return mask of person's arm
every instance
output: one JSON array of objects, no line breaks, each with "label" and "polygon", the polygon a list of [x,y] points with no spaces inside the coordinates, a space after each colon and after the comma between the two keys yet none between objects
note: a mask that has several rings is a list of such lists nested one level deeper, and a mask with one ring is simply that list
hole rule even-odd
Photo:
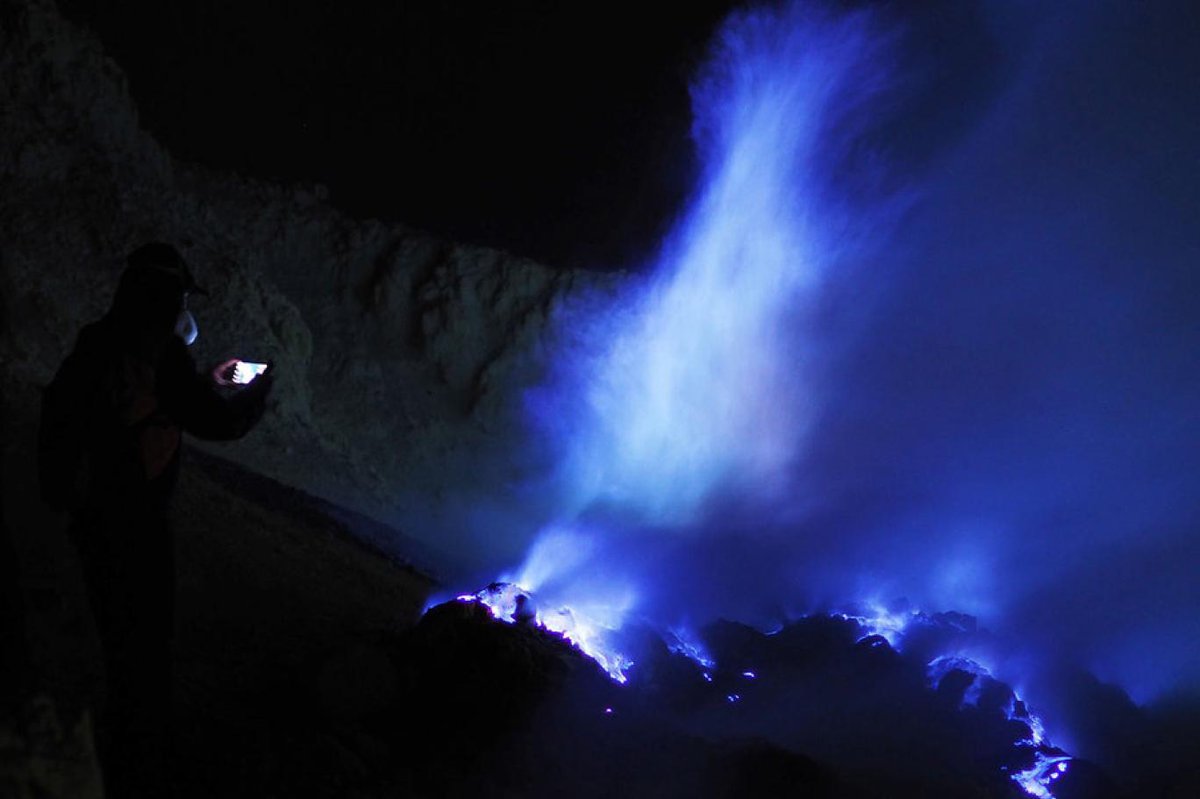
[{"label": "person's arm", "polygon": [[266,399],[273,384],[273,376],[269,373],[261,375],[232,396],[222,396],[207,375],[201,374],[181,341],[172,341],[159,366],[159,393],[163,408],[185,431],[199,438],[211,440],[230,440],[240,438],[256,425],[264,412]]}]

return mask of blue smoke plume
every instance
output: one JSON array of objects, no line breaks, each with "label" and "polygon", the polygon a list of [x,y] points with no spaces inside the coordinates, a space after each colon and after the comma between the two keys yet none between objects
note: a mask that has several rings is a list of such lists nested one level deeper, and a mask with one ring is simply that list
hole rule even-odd
[{"label": "blue smoke plume", "polygon": [[[528,398],[535,425],[557,446],[555,477],[539,487],[549,521],[536,554],[538,579],[563,598],[614,586],[612,606],[675,626],[722,616],[762,623],[814,610],[908,601],[924,609],[970,612],[1012,644],[993,658],[1005,680],[1055,658],[1073,659],[1142,700],[1200,683],[1200,503],[1199,408],[1200,296],[1195,284],[1200,212],[1200,107],[1195,93],[1160,81],[1162,75],[1195,74],[1198,60],[1178,19],[1104,5],[932,4],[942,11],[974,9],[950,50],[980,61],[979,82],[947,78],[953,68],[924,56],[938,37],[933,17],[914,16],[903,34],[879,12],[827,12],[812,3],[736,13],[719,32],[711,61],[694,84],[695,140],[704,167],[698,189],[649,271],[617,300],[572,320],[579,345],[563,351],[554,380]],[[1051,697],[1031,686],[1032,701],[1052,707]]]},{"label": "blue smoke plume", "polygon": [[656,267],[602,334],[606,348],[584,361],[585,377],[576,387],[585,407],[572,420],[563,477],[572,515],[606,505],[639,521],[674,524],[690,522],[716,490],[764,497],[779,489],[811,422],[814,348],[803,340],[828,274],[853,257],[862,258],[887,237],[891,206],[877,198],[870,208],[851,206],[838,171],[855,170],[859,180],[869,179],[872,165],[855,148],[862,140],[870,106],[885,86],[886,44],[865,14],[835,17],[796,4],[781,14],[759,11],[738,14],[722,29],[711,63],[694,86],[695,139],[705,165],[702,186],[661,251]]}]

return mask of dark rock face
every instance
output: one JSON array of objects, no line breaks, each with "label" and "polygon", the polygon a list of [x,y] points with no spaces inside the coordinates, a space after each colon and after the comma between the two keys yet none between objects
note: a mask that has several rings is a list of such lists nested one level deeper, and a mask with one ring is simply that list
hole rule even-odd
[{"label": "dark rock face", "polygon": [[[671,650],[652,629],[634,624],[621,632],[636,663],[621,686],[562,639],[533,625],[499,622],[481,602],[454,601],[432,609],[414,631],[397,642],[396,657],[411,670],[406,715],[434,734],[421,739],[415,785],[441,786],[449,796],[475,794],[479,785],[500,785],[510,795],[604,795],[659,796],[1015,797],[1027,795],[1013,778],[1038,766],[1057,798],[1192,794],[1196,775],[1180,752],[1195,745],[1195,711],[1178,708],[1170,720],[1146,708],[1124,714],[1127,731],[1102,733],[1110,747],[1135,747],[1122,758],[1090,762],[1040,740],[1035,719],[1012,689],[969,659],[947,655],[932,661],[907,643],[940,640],[950,653],[968,646],[972,636],[987,635],[961,614],[915,615],[900,651],[852,617],[818,615],[794,621],[771,635],[734,622],[720,621],[700,630],[699,639],[715,663],[707,666]],[[1121,714],[1129,701],[1100,696],[1094,679],[1078,675],[1077,690],[1099,720]],[[453,764],[469,763],[464,773]]]},{"label": "dark rock face", "polygon": [[[831,772],[810,759],[758,737],[708,739],[688,731],[663,700],[667,693],[646,685],[618,686],[592,661],[559,637],[530,624],[507,624],[496,620],[482,603],[452,602],[432,608],[398,647],[397,660],[407,665],[412,691],[400,701],[411,737],[402,743],[403,750],[413,754],[414,784],[427,795],[578,796],[691,797],[832,796],[833,784]],[[694,664],[679,656],[669,656],[660,641],[661,657],[674,664],[676,674],[700,681]],[[661,678],[672,670],[665,662],[656,670]]]},{"label": "dark rock face", "polygon": [[514,402],[542,368],[540,358],[564,301],[614,285],[616,279],[555,270],[497,251],[445,242],[403,226],[350,219],[330,206],[321,187],[285,186],[246,180],[177,162],[141,129],[122,75],[91,35],[63,20],[49,0],[2,0],[0,8],[0,276],[0,377],[11,386],[8,413],[29,420],[36,394],[69,349],[77,329],[105,312],[125,254],[149,238],[175,242],[213,298],[192,303],[202,331],[194,353],[202,364],[237,357],[278,364],[274,407],[252,440],[221,448],[222,455],[348,507],[406,525],[415,513],[434,527],[468,467],[480,493],[512,481],[524,468],[507,436],[521,431]]},{"label": "dark rock face", "polygon": [[[709,668],[672,651],[650,629],[639,631],[641,653],[626,685],[619,686],[564,640],[533,625],[498,621],[483,603],[456,601],[434,607],[399,645],[396,658],[409,668],[411,693],[400,702],[423,735],[404,744],[422,753],[414,759],[414,782],[437,795],[471,795],[489,785],[510,796],[596,795],[740,797],[795,796],[946,796],[1013,797],[1021,793],[1011,776],[1034,765],[1035,752],[1050,758],[1065,755],[1058,749],[1028,746],[1032,723],[1015,706],[1013,691],[965,661],[955,661],[929,678],[924,662],[893,649],[883,637],[866,635],[858,621],[820,616],[798,620],[771,636],[729,621],[710,625],[700,636],[717,664]],[[1112,783],[1098,767],[1074,760],[1056,783],[1060,796],[1115,796]]]}]

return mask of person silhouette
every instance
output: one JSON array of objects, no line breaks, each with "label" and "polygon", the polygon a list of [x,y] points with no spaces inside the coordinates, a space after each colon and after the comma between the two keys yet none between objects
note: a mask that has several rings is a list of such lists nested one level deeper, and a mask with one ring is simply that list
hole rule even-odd
[{"label": "person silhouette", "polygon": [[107,315],[81,329],[74,347],[44,392],[38,438],[38,465],[42,499],[53,508],[70,514],[68,533],[78,552],[105,664],[106,696],[97,727],[97,743],[109,797],[168,796],[175,580],[174,545],[169,522],[170,501],[179,474],[182,433],[214,441],[243,437],[261,418],[274,379],[271,368],[235,393],[219,388],[233,361],[221,365],[213,375],[201,374],[187,348],[197,337],[197,325],[187,306],[189,295],[201,293],[179,252],[169,244],[153,241],[130,253]]}]

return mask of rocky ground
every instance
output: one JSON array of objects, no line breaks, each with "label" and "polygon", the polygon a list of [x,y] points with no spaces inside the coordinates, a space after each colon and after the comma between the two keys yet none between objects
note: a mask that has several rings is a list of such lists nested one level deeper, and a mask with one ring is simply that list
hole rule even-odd
[{"label": "rocky ground", "polygon": [[[1009,775],[1028,767],[1037,751],[1054,757],[1058,750],[1027,746],[1033,728],[1008,687],[956,663],[932,677],[928,657],[976,633],[968,618],[953,615],[923,619],[900,652],[852,618],[803,618],[770,635],[733,622],[715,622],[698,633],[715,663],[709,667],[668,648],[654,629],[634,624],[624,632],[639,658],[622,686],[562,638],[529,624],[505,624],[479,601],[450,601],[421,613],[436,583],[418,569],[362,542],[352,512],[195,450],[187,458],[177,517],[180,587],[175,788],[178,797],[612,796],[649,797],[1021,797]],[[88,723],[104,689],[74,557],[56,524],[36,540],[20,540],[35,680],[0,736],[0,783],[13,797],[101,796]],[[1121,791],[1103,768],[1075,759],[1055,790],[1058,798],[1145,795]],[[1112,695],[1092,701],[1098,719],[1122,717],[1148,728],[1151,719]],[[1188,774],[1159,774],[1153,795],[1189,796]],[[1161,728],[1141,745],[1172,741]]]},{"label": "rocky ground", "polygon": [[[401,687],[399,673],[380,645],[401,635],[417,618],[434,581],[409,565],[362,544],[349,533],[344,512],[332,516],[328,504],[196,451],[188,456],[176,514],[179,589],[176,710],[180,796],[263,796],[290,784],[286,795],[342,795],[331,786],[352,778],[355,768],[338,737],[344,723],[394,701]],[[4,726],[13,738],[0,779],[25,788],[13,796],[99,796],[88,723],[105,692],[97,645],[74,555],[60,525],[50,521],[36,539],[17,540],[23,573],[30,673],[24,697],[8,705],[15,712]]]}]

